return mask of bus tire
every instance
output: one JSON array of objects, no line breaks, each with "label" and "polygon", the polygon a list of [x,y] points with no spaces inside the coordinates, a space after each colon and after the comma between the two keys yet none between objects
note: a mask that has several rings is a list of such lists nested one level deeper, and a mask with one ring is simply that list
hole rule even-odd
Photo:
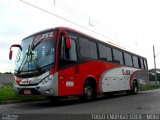
[{"label": "bus tire", "polygon": [[138,84],[136,80],[134,80],[132,85],[132,89],[128,91],[125,91],[128,93],[126,94],[135,95],[138,93]]},{"label": "bus tire", "polygon": [[86,83],[84,86],[83,91],[83,100],[88,101],[90,101],[94,99],[96,95],[95,95],[93,87],[90,83]]},{"label": "bus tire", "polygon": [[50,103],[55,104],[59,103],[59,98],[57,97],[49,96],[48,98]]},{"label": "bus tire", "polygon": [[114,92],[105,92],[104,95],[108,98],[110,98],[114,96]]}]

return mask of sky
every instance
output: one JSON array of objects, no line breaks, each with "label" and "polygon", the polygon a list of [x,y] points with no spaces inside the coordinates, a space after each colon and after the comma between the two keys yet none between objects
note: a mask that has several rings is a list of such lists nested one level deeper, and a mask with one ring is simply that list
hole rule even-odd
[{"label": "sky", "polygon": [[[13,71],[14,67],[15,59],[17,50],[14,47],[13,52],[13,59],[11,62],[8,57],[9,49],[12,44],[20,44],[22,39],[27,36],[33,33],[49,28],[53,28],[59,26],[63,26],[70,27],[88,34],[97,38],[103,41],[110,42],[118,45],[125,49],[147,58],[149,70],[154,67],[153,56],[153,45],[155,45],[157,68],[160,68],[160,0],[43,0],[39,1],[35,0],[0,0],[0,17],[1,15],[0,24],[0,72],[6,72]],[[29,3],[42,9],[49,12],[49,13],[43,11],[23,2]]]}]

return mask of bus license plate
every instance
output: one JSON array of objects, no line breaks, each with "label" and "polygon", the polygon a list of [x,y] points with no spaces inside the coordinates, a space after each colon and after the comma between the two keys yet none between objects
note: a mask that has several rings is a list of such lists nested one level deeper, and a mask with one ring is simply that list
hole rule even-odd
[{"label": "bus license plate", "polygon": [[31,94],[31,90],[24,90],[24,94],[26,95],[30,95]]}]

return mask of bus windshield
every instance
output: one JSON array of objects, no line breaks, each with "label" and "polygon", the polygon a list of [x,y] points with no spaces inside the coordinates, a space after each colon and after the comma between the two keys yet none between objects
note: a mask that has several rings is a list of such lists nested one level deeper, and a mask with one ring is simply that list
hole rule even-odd
[{"label": "bus windshield", "polygon": [[[23,51],[19,50],[16,58],[16,62],[15,71],[24,72],[25,70],[25,72],[29,71],[38,70],[41,68],[51,64],[54,64],[55,52],[55,45],[56,41],[55,41],[53,36],[54,31],[52,34],[53,35],[48,34],[43,34],[27,38],[23,40],[21,44],[22,50]],[[48,37],[46,36],[48,35]]]}]

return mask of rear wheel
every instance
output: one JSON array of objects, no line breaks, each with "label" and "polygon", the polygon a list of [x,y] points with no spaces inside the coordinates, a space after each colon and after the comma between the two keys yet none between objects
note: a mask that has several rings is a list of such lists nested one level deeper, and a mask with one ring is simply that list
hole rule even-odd
[{"label": "rear wheel", "polygon": [[138,83],[134,80],[132,85],[132,89],[128,91],[127,90],[127,94],[136,95],[138,92]]},{"label": "rear wheel", "polygon": [[114,92],[105,92],[104,95],[109,98],[114,96]]},{"label": "rear wheel", "polygon": [[137,94],[138,92],[138,85],[136,81],[133,82],[132,94]]}]

